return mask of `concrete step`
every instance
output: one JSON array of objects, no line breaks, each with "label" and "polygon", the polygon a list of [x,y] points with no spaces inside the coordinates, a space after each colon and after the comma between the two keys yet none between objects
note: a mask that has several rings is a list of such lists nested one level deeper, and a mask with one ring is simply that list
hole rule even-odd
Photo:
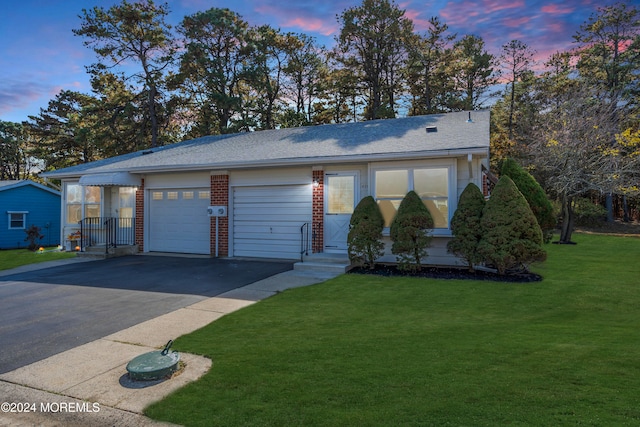
[{"label": "concrete step", "polygon": [[303,257],[303,262],[311,262],[331,264],[350,264],[349,257],[345,254],[323,253],[315,253]]},{"label": "concrete step", "polygon": [[326,263],[318,262],[298,262],[294,264],[294,271],[305,272],[330,273],[338,275],[346,272],[350,265],[348,264]]},{"label": "concrete step", "polygon": [[304,257],[302,262],[294,263],[294,270],[301,272],[326,273],[329,274],[337,275],[345,273],[350,267],[350,262],[348,257],[344,254],[320,253],[316,253]]},{"label": "concrete step", "polygon": [[83,252],[78,252],[77,255],[79,257],[99,259],[103,259],[122,256],[131,255],[138,253],[138,245],[125,245],[119,246],[115,248],[109,248],[108,252],[105,251],[105,245],[97,245],[84,248]]}]

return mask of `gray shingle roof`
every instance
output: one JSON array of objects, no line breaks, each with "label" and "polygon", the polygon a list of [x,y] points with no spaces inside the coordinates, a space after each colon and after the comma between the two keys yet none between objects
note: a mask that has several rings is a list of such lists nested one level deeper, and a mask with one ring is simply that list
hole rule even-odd
[{"label": "gray shingle roof", "polygon": [[[489,148],[489,111],[475,111],[471,113],[472,122],[468,122],[469,112],[462,112],[382,120],[263,131],[226,135],[209,136],[156,148],[147,154],[143,151],[75,166],[44,174],[45,176],[62,178],[89,174],[122,171],[143,173],[153,171],[212,169],[222,169],[244,167],[273,166],[287,164],[312,164],[320,162],[394,158],[417,156],[436,155],[473,150],[487,152]],[[438,132],[427,132],[426,127],[436,127]]]}]

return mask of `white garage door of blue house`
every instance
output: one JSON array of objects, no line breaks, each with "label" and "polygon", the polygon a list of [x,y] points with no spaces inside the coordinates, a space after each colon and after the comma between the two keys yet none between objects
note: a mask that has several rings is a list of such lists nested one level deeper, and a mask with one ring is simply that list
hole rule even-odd
[{"label": "white garage door of blue house", "polygon": [[149,190],[149,209],[148,250],[154,252],[168,252],[202,254],[210,254],[210,219],[207,212],[207,208],[210,204],[210,190],[205,188],[190,188],[188,189],[160,189]]},{"label": "white garage door of blue house", "polygon": [[301,185],[235,187],[233,191],[233,255],[240,257],[255,257],[287,259],[296,259],[300,257],[301,237],[301,226],[312,221],[312,193],[311,184]]}]

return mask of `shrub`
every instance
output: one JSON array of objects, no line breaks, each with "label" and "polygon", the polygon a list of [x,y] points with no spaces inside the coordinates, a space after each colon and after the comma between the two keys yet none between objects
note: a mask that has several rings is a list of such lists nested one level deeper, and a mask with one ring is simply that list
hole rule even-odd
[{"label": "shrub", "polygon": [[40,233],[41,229],[34,225],[33,225],[24,231],[27,235],[24,241],[29,241],[28,250],[35,251],[39,246],[38,242],[45,237]]},{"label": "shrub", "polygon": [[398,268],[402,270],[417,271],[422,270],[421,259],[427,256],[427,250],[431,241],[431,237],[428,233],[434,226],[433,218],[421,199],[414,191],[410,191],[403,199],[400,205],[397,213],[391,225],[390,232],[392,242],[392,253],[397,255],[398,264]]},{"label": "shrub", "polygon": [[503,161],[501,169],[501,176],[509,176],[526,199],[542,230],[544,243],[547,243],[551,241],[555,229],[557,225],[557,218],[554,212],[553,206],[543,189],[531,174],[524,169],[513,159],[508,158]]},{"label": "shrub", "polygon": [[541,229],[527,201],[511,179],[507,176],[502,176],[495,187],[489,200],[484,207],[481,222],[483,234],[478,247],[478,252],[488,264],[493,264],[500,274],[505,274],[508,270],[522,267],[526,269],[529,262],[546,260],[546,253],[542,247],[543,238]]},{"label": "shrub", "polygon": [[451,221],[451,229],[454,236],[447,244],[448,251],[464,259],[467,263],[470,271],[473,271],[473,265],[482,261],[482,257],[478,253],[478,245],[482,236],[481,220],[483,209],[485,205],[485,199],[480,189],[475,184],[471,183],[466,186],[460,197],[457,208]]},{"label": "shrub", "polygon": [[384,225],[384,220],[378,205],[372,196],[367,196],[360,201],[354,210],[350,220],[350,228],[347,239],[348,245],[348,251],[351,262],[369,267],[370,269],[374,269],[375,260],[384,254],[384,244],[382,241],[382,232]]},{"label": "shrub", "polygon": [[574,200],[574,221],[576,225],[587,227],[596,227],[601,225],[607,221],[607,209],[601,205],[595,203],[588,198],[578,198]]}]

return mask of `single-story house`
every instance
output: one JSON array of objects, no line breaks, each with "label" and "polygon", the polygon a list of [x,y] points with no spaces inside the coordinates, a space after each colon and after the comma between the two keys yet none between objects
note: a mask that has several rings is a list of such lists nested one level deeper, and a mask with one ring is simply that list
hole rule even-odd
[{"label": "single-story house", "polygon": [[27,236],[25,231],[33,225],[37,226],[44,237],[40,241],[41,245],[51,246],[60,244],[60,207],[61,199],[60,192],[30,180],[9,180],[0,182],[0,210],[4,216],[5,225],[0,225],[0,249],[10,249],[24,247],[30,244],[24,240]]},{"label": "single-story house", "polygon": [[[446,252],[446,241],[451,237],[450,224],[459,196],[467,184],[473,182],[483,189],[489,162],[489,111],[472,111],[350,123],[270,130],[204,137],[49,172],[43,176],[62,180],[62,239],[79,232],[79,222],[91,218],[120,221],[119,229],[129,229],[140,251],[202,254],[225,257],[252,257],[298,259],[302,252],[347,253],[347,236],[351,214],[361,198],[370,194],[378,201],[386,222],[385,235],[404,194],[413,189],[420,195],[435,218],[434,239],[427,262],[434,264],[456,264],[457,260]],[[383,260],[396,260],[389,251]]]}]

